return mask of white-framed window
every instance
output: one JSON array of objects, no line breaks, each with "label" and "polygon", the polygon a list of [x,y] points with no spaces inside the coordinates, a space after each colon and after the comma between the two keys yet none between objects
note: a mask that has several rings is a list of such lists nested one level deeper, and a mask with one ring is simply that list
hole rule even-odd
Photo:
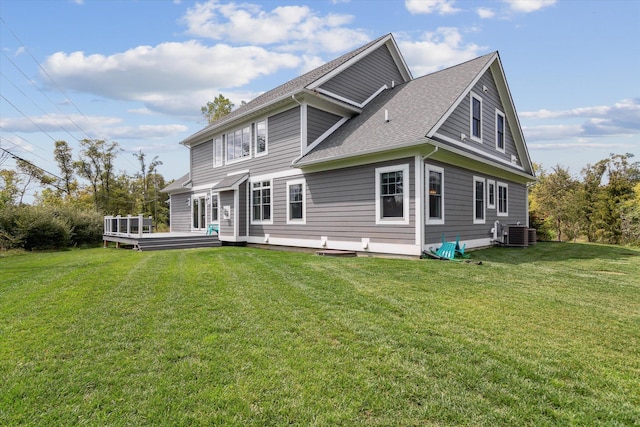
[{"label": "white-framed window", "polygon": [[230,163],[241,160],[248,159],[251,153],[251,126],[246,126],[242,128],[226,134],[226,157],[227,163]]},{"label": "white-framed window", "polygon": [[255,122],[255,153],[256,157],[268,154],[267,127],[267,119],[261,121]]},{"label": "white-framed window", "polygon": [[497,216],[508,216],[508,185],[504,183],[498,182],[497,185],[498,193],[497,198],[498,203],[498,207]]},{"label": "white-framed window", "polygon": [[251,220],[251,224],[272,224],[272,195],[271,191],[272,187],[272,181],[270,180],[254,182],[251,185],[251,205],[252,209]]},{"label": "white-framed window", "polygon": [[485,190],[485,180],[484,178],[473,176],[473,224],[485,224],[486,193]]},{"label": "white-framed window", "polygon": [[212,193],[210,198],[211,202],[211,223],[219,223],[219,217],[220,219],[219,210],[219,194],[217,193]]},{"label": "white-framed window", "polygon": [[426,179],[427,205],[426,212],[427,215],[426,224],[444,224],[444,169],[436,166],[426,165]]},{"label": "white-framed window", "polygon": [[470,136],[472,140],[482,143],[483,124],[482,121],[482,98],[471,91],[470,100]]},{"label": "white-framed window", "polygon": [[296,179],[298,180],[287,181],[286,185],[287,193],[287,224],[302,224],[306,223],[306,183],[304,179]]},{"label": "white-framed window", "polygon": [[409,224],[409,164],[394,166],[375,168],[376,224]]},{"label": "white-framed window", "polygon": [[495,125],[496,129],[496,150],[505,153],[505,115],[500,111],[496,109],[496,121]]},{"label": "white-framed window", "polygon": [[223,140],[222,135],[220,136],[215,138],[214,141],[214,148],[213,146],[214,154],[214,167],[218,167],[223,165],[224,160],[223,153]]},{"label": "white-framed window", "polygon": [[495,209],[496,205],[496,190],[495,181],[493,180],[487,180],[487,207],[490,209]]}]

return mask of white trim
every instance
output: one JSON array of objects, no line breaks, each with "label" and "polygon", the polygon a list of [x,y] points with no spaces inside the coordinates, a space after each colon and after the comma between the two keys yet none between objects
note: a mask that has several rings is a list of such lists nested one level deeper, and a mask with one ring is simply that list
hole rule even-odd
[{"label": "white trim", "polygon": [[[505,153],[506,147],[506,125],[507,123],[505,114],[501,111],[496,108],[495,111],[495,147],[498,152]],[[498,142],[498,117],[502,117],[503,121],[503,147],[499,149]]]},{"label": "white trim", "polygon": [[[464,249],[480,248],[493,246],[493,242],[491,237],[487,238],[468,240],[461,240],[459,245],[466,245]],[[441,240],[436,242],[429,242],[424,244],[423,250],[428,250],[432,248],[438,248],[442,244]]]},{"label": "white trim", "polygon": [[[425,167],[424,181],[425,183],[425,224],[430,225],[441,225],[445,224],[445,185],[444,187],[445,179],[445,174],[444,168],[434,165],[426,164]],[[427,193],[429,190],[429,172],[431,171],[437,172],[441,174],[441,218],[431,219],[429,210],[430,204],[429,197],[430,197]]]},{"label": "white trim", "polygon": [[239,204],[239,191],[234,189],[234,205],[232,209],[233,210],[232,214],[233,222],[233,235],[234,239],[239,239],[239,217],[240,213]]},{"label": "white trim", "polygon": [[[496,189],[496,198],[497,212],[497,216],[502,217],[508,217],[509,215],[508,202],[509,204],[509,197],[508,184],[506,183],[501,182],[497,182]],[[506,192],[506,201],[505,199],[506,205],[506,211],[501,213],[500,208],[500,187],[501,187],[505,188]]]},{"label": "white trim", "polygon": [[363,108],[365,106],[382,92],[388,89],[388,87],[386,84],[382,86],[367,99],[361,103],[359,103],[354,100],[349,99],[332,92],[325,89],[319,88],[315,89],[315,91],[344,102],[350,104],[359,108]]},{"label": "white trim", "polygon": [[[302,247],[318,249],[329,249],[354,251],[364,253],[376,253],[415,256],[420,256],[422,249],[420,245],[410,244],[402,244],[382,243],[369,240],[367,249],[363,248],[363,240],[360,238],[356,240],[348,241],[340,241],[332,239],[329,237],[324,241],[326,245],[322,245],[323,240],[318,238],[314,239],[287,238],[275,237],[270,233],[268,241],[268,245],[281,246]],[[256,244],[265,244],[265,236],[248,236],[246,242]]]},{"label": "white trim", "polygon": [[380,47],[386,44],[389,40],[393,40],[393,38],[390,34],[380,39],[380,40],[363,51],[354,56],[342,64],[335,68],[307,86],[307,88],[312,90],[317,88],[339,74],[376,50]]},{"label": "white trim", "polygon": [[[306,224],[306,201],[307,197],[306,192],[306,181],[304,178],[286,181],[285,185],[286,189],[286,224]],[[289,187],[293,185],[297,185],[302,184],[302,219],[290,219],[290,196]]]},{"label": "white trim", "polygon": [[[485,178],[477,176],[473,176],[472,194],[473,212],[473,224],[486,224],[486,182]],[[476,204],[476,182],[482,182],[483,186],[483,206],[482,219],[477,219]]]},{"label": "white trim", "polygon": [[307,102],[303,100],[300,104],[300,153],[304,153],[307,148],[308,137],[307,132],[308,132],[307,121],[308,116],[307,111]]},{"label": "white trim", "polygon": [[[268,146],[269,148],[268,139],[268,116],[263,119],[254,121],[254,125],[255,133],[253,138],[255,147],[254,153],[254,157],[257,158],[264,156],[268,154]],[[258,143],[257,139],[258,129],[258,123],[263,122],[265,123],[265,151],[258,153]]]},{"label": "white trim", "polygon": [[[249,180],[249,187],[248,191],[251,191],[249,208],[250,212],[250,225],[272,225],[273,223],[274,212],[273,210],[274,190],[273,179],[257,179],[253,178]],[[267,220],[255,220],[253,217],[253,190],[254,192],[253,184],[258,182],[262,182],[265,181],[269,181],[270,197],[270,203],[269,201],[270,209],[270,218]],[[262,190],[262,186],[259,188]]]},{"label": "white trim", "polygon": [[343,117],[314,141],[308,146],[307,146],[305,151],[298,157],[292,161],[292,165],[298,160],[309,152],[313,149],[329,136],[343,124],[350,119],[346,117]]},{"label": "white trim", "polygon": [[[211,210],[209,213],[209,219],[211,220],[210,223],[216,224],[220,225],[220,196],[219,192],[215,191],[210,191],[209,198],[210,196],[210,203],[207,204],[211,206]],[[217,212],[217,219],[215,222],[211,217],[213,213],[214,209],[213,208],[213,198],[216,197],[218,202],[217,204],[218,206],[216,210]]]},{"label": "white trim", "polygon": [[[410,198],[409,173],[410,169],[409,164],[404,164],[375,168],[375,188],[376,224],[379,225],[408,225],[410,222],[409,214],[410,206]],[[381,193],[381,174],[400,171],[403,173],[403,181],[402,185],[403,193],[403,216],[401,219],[391,218],[382,218]]]},{"label": "white trim", "polygon": [[281,171],[272,173],[259,175],[251,176],[250,180],[255,182],[256,181],[261,181],[279,179],[299,176],[303,176],[302,170],[298,169],[287,169]]},{"label": "white trim", "polygon": [[[230,132],[225,132],[224,144],[227,149],[225,151],[225,163],[223,164],[230,165],[234,164],[248,160],[252,158],[252,148],[251,127],[251,123],[247,123],[249,124],[243,126],[232,128]],[[237,158],[230,160],[228,158],[229,153],[228,146],[228,137],[229,133],[234,133],[234,147],[236,143],[235,138],[235,131],[240,130],[242,139],[241,144],[243,144],[244,130],[245,128],[249,128],[249,151],[248,155]]]},{"label": "white trim", "polygon": [[[495,209],[496,207],[496,184],[495,180],[489,179],[487,179],[486,188],[487,205],[487,209]],[[493,203],[491,203],[490,193],[490,186],[493,186]]]},{"label": "white trim", "polygon": [[[471,145],[466,145],[462,144],[454,139],[440,133],[436,133],[434,136],[443,140],[467,150],[480,154],[488,158],[499,162],[522,171],[525,169],[520,165],[515,164],[511,163],[510,159],[504,159],[490,153],[485,152],[478,148]],[[445,149],[450,149],[447,147],[442,147]]]},{"label": "white trim", "polygon": [[423,181],[422,177],[424,176],[424,162],[420,155],[416,155],[414,167],[415,173],[414,179],[415,181],[414,199],[415,207],[415,241],[416,245],[421,245],[423,241],[424,231],[424,222],[422,218],[424,206],[424,194]]},{"label": "white trim", "polygon": [[[482,97],[478,95],[474,92],[470,90],[470,99],[469,103],[470,115],[470,124],[469,133],[470,131],[469,137],[471,140],[479,143],[483,143],[483,132],[484,134],[483,124],[484,120],[483,115],[483,101]],[[478,137],[474,135],[473,130],[473,102],[474,98],[478,100],[480,104],[480,123],[479,128],[480,136]]]}]

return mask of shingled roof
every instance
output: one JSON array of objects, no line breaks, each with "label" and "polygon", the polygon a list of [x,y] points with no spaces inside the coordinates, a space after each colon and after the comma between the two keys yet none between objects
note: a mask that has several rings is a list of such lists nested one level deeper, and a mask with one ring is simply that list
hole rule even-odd
[{"label": "shingled roof", "polygon": [[316,68],[277,87],[264,93],[201,130],[182,141],[181,144],[188,144],[198,139],[199,137],[227,124],[270,105],[282,99],[286,99],[295,94],[300,92],[313,83],[328,74],[366,50],[385,39],[393,38],[391,34],[387,34]]},{"label": "shingled roof", "polygon": [[[424,143],[429,134],[456,103],[482,71],[497,57],[497,51],[455,66],[415,79],[382,92],[363,109],[361,113],[348,121],[311,151],[296,161],[295,165],[300,166],[400,148]],[[388,113],[390,121],[385,121],[385,109]]]}]

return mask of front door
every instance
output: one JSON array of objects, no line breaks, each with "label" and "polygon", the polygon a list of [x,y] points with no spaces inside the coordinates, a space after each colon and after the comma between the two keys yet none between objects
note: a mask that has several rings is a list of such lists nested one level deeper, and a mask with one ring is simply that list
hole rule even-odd
[{"label": "front door", "polygon": [[208,224],[206,220],[207,206],[207,202],[206,195],[197,195],[192,197],[192,230],[206,230]]}]

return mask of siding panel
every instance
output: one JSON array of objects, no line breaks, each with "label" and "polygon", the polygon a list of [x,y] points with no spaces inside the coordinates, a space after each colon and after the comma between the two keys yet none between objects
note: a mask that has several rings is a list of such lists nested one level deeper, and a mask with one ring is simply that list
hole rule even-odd
[{"label": "siding panel", "polygon": [[309,106],[307,109],[307,144],[310,145],[319,137],[339,121],[343,117]]},{"label": "siding panel", "polygon": [[404,81],[387,47],[382,46],[349,68],[343,71],[338,75],[321,85],[321,88],[338,95],[359,103],[363,102],[384,85],[391,87],[391,82],[394,81],[398,84]]}]

